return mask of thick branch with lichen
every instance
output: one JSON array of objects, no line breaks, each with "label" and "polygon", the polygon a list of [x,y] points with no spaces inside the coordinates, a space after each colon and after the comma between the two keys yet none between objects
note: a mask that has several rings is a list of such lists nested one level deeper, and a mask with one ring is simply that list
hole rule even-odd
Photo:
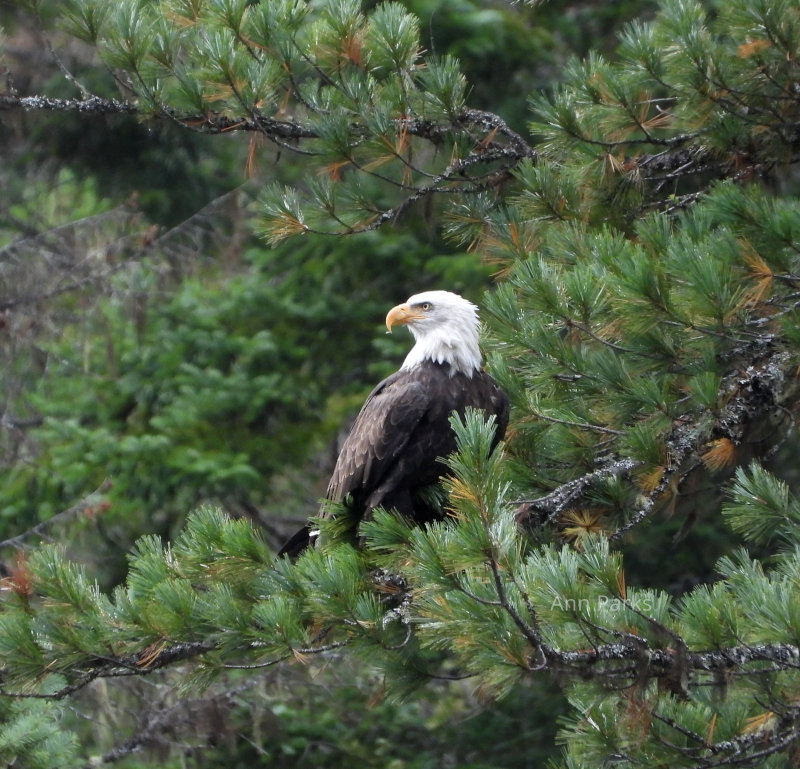
[{"label": "thick branch with lichen", "polygon": [[[720,397],[726,404],[717,414],[700,413],[686,414],[675,420],[675,425],[664,440],[668,450],[669,461],[656,485],[650,491],[639,490],[637,507],[629,512],[627,521],[611,534],[612,541],[617,541],[646,520],[659,506],[669,502],[669,489],[673,494],[688,476],[703,466],[701,455],[714,440],[726,439],[737,444],[751,431],[762,426],[765,420],[781,418],[784,402],[793,400],[795,393],[794,379],[787,375],[789,357],[782,350],[765,354],[762,342],[758,341],[750,346],[752,364],[742,363],[724,380]],[[576,478],[535,499],[519,500],[516,514],[521,526],[534,527],[556,523],[559,517],[586,504],[586,498],[595,486],[610,479],[628,476],[642,464],[641,460],[630,457],[612,457],[605,460],[600,468]],[[700,423],[709,425],[705,431],[697,430]]]}]

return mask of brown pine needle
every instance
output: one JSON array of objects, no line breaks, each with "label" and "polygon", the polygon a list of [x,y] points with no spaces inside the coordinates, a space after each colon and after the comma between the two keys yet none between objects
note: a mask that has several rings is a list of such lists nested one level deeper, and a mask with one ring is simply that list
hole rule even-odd
[{"label": "brown pine needle", "polygon": [[640,487],[645,493],[652,493],[660,484],[666,470],[666,468],[659,465],[639,474],[637,479]]},{"label": "brown pine needle", "polygon": [[706,468],[713,472],[717,472],[735,463],[737,455],[736,445],[729,438],[724,437],[707,444],[709,447],[707,451],[701,455],[701,459]]},{"label": "brown pine needle", "polygon": [[601,523],[603,516],[603,512],[598,510],[582,509],[570,511],[563,516],[562,520],[566,524],[562,530],[562,535],[567,539],[579,545],[586,537],[593,533],[601,533],[604,529]]},{"label": "brown pine needle", "polygon": [[147,668],[156,660],[157,660],[167,643],[165,639],[158,640],[145,649],[136,663],[137,667],[143,668]]},{"label": "brown pine needle", "polygon": [[747,719],[745,726],[741,732],[742,735],[753,734],[760,732],[767,731],[773,726],[775,719],[773,711],[767,711],[763,713]]},{"label": "brown pine needle", "polygon": [[738,49],[738,54],[740,58],[748,58],[770,47],[771,45],[770,41],[763,39],[756,39],[740,45]]},{"label": "brown pine needle", "polygon": [[715,731],[717,720],[717,714],[715,713],[709,723],[706,735],[706,740],[709,745],[713,744]]}]

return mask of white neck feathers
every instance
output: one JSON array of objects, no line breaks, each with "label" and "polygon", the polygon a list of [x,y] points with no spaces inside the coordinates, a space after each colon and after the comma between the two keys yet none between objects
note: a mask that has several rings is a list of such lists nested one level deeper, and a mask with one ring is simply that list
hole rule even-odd
[{"label": "white neck feathers", "polygon": [[445,292],[430,292],[410,298],[409,303],[424,301],[426,297],[433,296],[436,300],[434,313],[430,319],[420,322],[409,323],[408,326],[416,341],[400,369],[409,370],[426,361],[430,361],[440,364],[449,364],[451,376],[458,372],[462,373],[469,377],[481,369],[482,358],[479,346],[479,333],[480,325],[475,305],[456,295]]}]

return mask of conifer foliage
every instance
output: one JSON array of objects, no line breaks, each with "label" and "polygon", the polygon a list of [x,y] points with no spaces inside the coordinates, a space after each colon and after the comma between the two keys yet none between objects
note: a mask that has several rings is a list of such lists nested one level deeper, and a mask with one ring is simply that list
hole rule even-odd
[{"label": "conifer foliage", "polygon": [[[211,508],[198,510],[175,543],[145,537],[131,554],[127,581],[107,595],[55,546],[37,550],[5,584],[0,624],[2,692],[66,697],[98,677],[141,675],[180,661],[194,660],[192,676],[204,683],[231,664],[263,666],[345,652],[385,672],[388,690],[403,695],[435,675],[469,676],[486,695],[500,696],[528,676],[557,676],[573,708],[560,733],[564,766],[789,766],[798,748],[800,719],[800,512],[795,469],[800,329],[800,209],[792,168],[800,150],[800,4],[797,0],[665,1],[653,21],[629,24],[613,62],[596,55],[570,65],[554,94],[533,96],[535,116],[525,140],[498,116],[474,110],[456,60],[422,54],[418,20],[394,2],[365,11],[351,0],[315,4],[234,0],[84,1],[69,5],[66,23],[114,72],[126,99],[86,93],[69,103],[6,94],[0,106],[135,112],[205,132],[250,131],[306,158],[317,174],[302,188],[268,187],[262,194],[262,227],[271,242],[310,232],[349,234],[377,228],[424,198],[433,201],[450,236],[501,265],[497,286],[484,298],[488,365],[513,399],[512,427],[504,448],[489,455],[493,426],[474,413],[454,422],[460,448],[449,460],[448,519],[421,530],[386,512],[362,527],[363,547],[334,536],[293,563],[274,560],[254,529]],[[699,513],[740,535],[743,545],[717,561],[714,578],[686,592],[626,577],[623,554],[644,541],[655,521],[670,513],[688,529]],[[666,541],[661,558],[682,546]]]}]

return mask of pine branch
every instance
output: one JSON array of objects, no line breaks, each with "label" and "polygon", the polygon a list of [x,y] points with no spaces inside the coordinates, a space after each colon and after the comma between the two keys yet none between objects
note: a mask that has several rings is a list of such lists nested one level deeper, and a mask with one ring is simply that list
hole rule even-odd
[{"label": "pine branch", "polygon": [[[537,632],[520,620],[526,638],[535,649],[536,659],[525,669],[599,681],[620,679],[631,684],[652,679],[674,682],[690,679],[690,687],[703,684],[700,675],[707,674],[714,680],[731,673],[757,677],[780,670],[800,670],[800,646],[788,643],[756,644],[704,651],[691,651],[685,648],[652,648],[645,638],[627,632],[619,642],[597,645],[588,650],[563,650],[542,642]],[[97,679],[148,675],[156,671],[178,663],[193,660],[218,648],[214,643],[197,641],[180,643],[162,648],[156,653],[147,650],[122,657],[96,658],[97,663],[88,665],[71,683],[51,693],[31,693],[0,690],[2,697],[60,700],[72,695]],[[295,650],[300,656],[335,653],[347,644],[340,642]],[[285,654],[266,664],[225,666],[234,669],[254,669],[270,666],[293,659],[295,655]],[[503,607],[509,606],[503,589],[500,593]],[[762,663],[769,663],[773,666],[766,672]],[[243,651],[256,648],[254,644],[246,647]]]},{"label": "pine branch", "polygon": [[756,665],[766,662],[771,663],[779,670],[800,670],[800,645],[784,643],[748,645],[709,651],[696,651],[668,649],[652,649],[645,639],[635,636],[635,642],[624,642],[601,645],[587,651],[564,651],[545,646],[544,653],[550,670],[559,673],[600,678],[614,671],[616,663],[634,662],[644,666],[644,678],[679,680],[683,674],[697,674],[706,673],[718,676],[735,670],[754,676],[763,675],[764,671]]},{"label": "pine branch", "polygon": [[[442,191],[445,184],[454,180],[462,182],[461,178],[467,169],[475,165],[484,163],[489,160],[501,157],[506,160],[513,160],[513,155],[509,156],[505,150],[500,150],[494,157],[484,153],[479,154],[473,153],[463,159],[457,160],[447,166],[440,174],[436,176],[426,185],[418,188],[395,207],[385,210],[375,217],[370,223],[356,229],[351,228],[339,234],[351,234],[355,232],[363,233],[376,230],[388,223],[394,221],[413,204],[429,197],[434,194]],[[489,183],[479,188],[475,187],[465,190],[461,188],[460,193],[475,193],[496,186],[504,179],[510,178],[510,165],[506,170],[497,172]]]},{"label": "pine branch", "polygon": [[[517,133],[512,130],[500,116],[486,111],[467,108],[462,111],[457,123],[462,124],[472,124],[480,128],[486,135],[503,137],[507,140],[512,154],[519,159],[526,158],[535,160],[538,154],[530,144]],[[487,142],[481,138],[481,144],[484,148],[495,145],[495,139]]]},{"label": "pine branch", "polygon": [[[763,358],[763,346],[760,341],[739,352],[752,355],[753,363],[733,372],[723,385],[726,403],[714,420],[714,437],[726,436],[738,444],[749,426],[780,407],[780,401],[787,397],[784,372],[788,359],[784,352],[773,352]],[[639,492],[639,503],[624,525],[610,535],[611,541],[618,541],[628,532],[647,519],[657,508],[668,489],[676,487],[700,462],[695,456],[699,447],[710,438],[699,436],[696,427],[702,414],[687,414],[676,420],[676,425],[664,441],[668,449],[669,462],[654,488],[645,493]],[[522,526],[541,526],[551,523],[563,512],[579,505],[589,489],[601,481],[626,475],[643,464],[632,456],[609,460],[605,466],[563,484],[546,495],[533,499],[517,500],[516,518]]]},{"label": "pine branch", "polygon": [[535,515],[535,525],[544,525],[551,522],[561,513],[575,503],[596,483],[611,478],[619,477],[627,474],[642,463],[629,457],[610,462],[607,466],[572,480],[560,486],[545,496],[530,500],[517,500],[516,518],[522,525],[530,525]]},{"label": "pine branch", "polygon": [[[738,444],[748,427],[776,409],[781,400],[788,395],[784,390],[785,380],[784,370],[789,359],[785,352],[772,352],[766,358],[762,357],[762,344],[756,344],[747,351],[754,357],[753,364],[747,366],[743,372],[734,372],[722,388],[731,391],[726,403],[714,421],[715,436],[725,436]],[[671,487],[676,487],[699,463],[689,461],[696,452],[700,437],[695,429],[700,415],[686,415],[673,430],[666,442],[669,453],[669,461],[659,482],[644,498],[627,522],[610,536],[611,541],[618,541],[628,532],[648,518],[655,510],[663,494]]]},{"label": "pine branch", "polygon": [[[708,738],[688,730],[672,718],[668,718],[654,710],[649,710],[650,716],[664,724],[679,734],[695,743],[695,747],[683,747],[679,750],[685,758],[696,761],[690,769],[709,769],[713,767],[746,765],[755,766],[757,762],[778,752],[784,751],[800,738],[800,733],[796,728],[793,719],[784,719],[786,723],[780,725],[788,728],[770,729],[768,735],[759,730],[717,743],[711,742]],[[659,742],[672,751],[676,750],[676,746],[660,738]]]},{"label": "pine branch", "polygon": [[94,657],[94,663],[89,662],[83,671],[75,675],[73,682],[52,692],[14,691],[0,686],[0,697],[25,699],[62,700],[78,692],[97,679],[126,677],[138,675],[146,675],[170,665],[192,659],[214,650],[216,645],[201,642],[181,643],[160,649],[156,656],[148,650],[123,657]]},{"label": "pine branch", "polygon": [[137,675],[146,675],[171,665],[190,660],[214,650],[217,645],[201,641],[180,643],[162,648],[155,654],[149,649],[122,657],[96,658],[96,662],[77,676],[73,682],[51,694],[43,695],[27,695],[0,690],[1,696],[34,696],[47,699],[60,700],[71,695],[84,688],[90,683],[99,678],[113,678]]},{"label": "pine branch", "polygon": [[0,94],[0,111],[7,111],[17,109],[31,111],[76,112],[84,114],[102,115],[113,114],[139,114],[139,108],[134,104],[114,99],[106,99],[95,96],[77,99],[63,99],[41,96],[29,96],[23,97],[7,94]]},{"label": "pine branch", "polygon": [[[163,104],[160,112],[155,113],[132,102],[95,96],[73,99],[63,99],[44,96],[22,96],[0,93],[0,111],[19,109],[33,111],[74,112],[99,115],[114,114],[130,114],[142,117],[169,118],[203,133],[212,134],[229,133],[233,131],[256,132],[286,140],[296,141],[304,139],[319,138],[319,133],[301,122],[275,120],[254,112],[249,117],[218,114],[199,115],[180,114]],[[502,150],[502,155],[508,159],[536,158],[536,152],[521,136],[509,128],[500,116],[479,110],[465,109],[456,118],[453,125],[415,118],[402,119],[395,122],[396,129],[438,145],[456,128],[466,131],[472,128],[480,128],[484,136],[474,139],[481,144],[480,151]],[[363,131],[355,124],[353,128],[355,137],[364,136]],[[484,137],[489,135],[495,138],[487,141]],[[487,160],[496,159],[488,153]]]}]

